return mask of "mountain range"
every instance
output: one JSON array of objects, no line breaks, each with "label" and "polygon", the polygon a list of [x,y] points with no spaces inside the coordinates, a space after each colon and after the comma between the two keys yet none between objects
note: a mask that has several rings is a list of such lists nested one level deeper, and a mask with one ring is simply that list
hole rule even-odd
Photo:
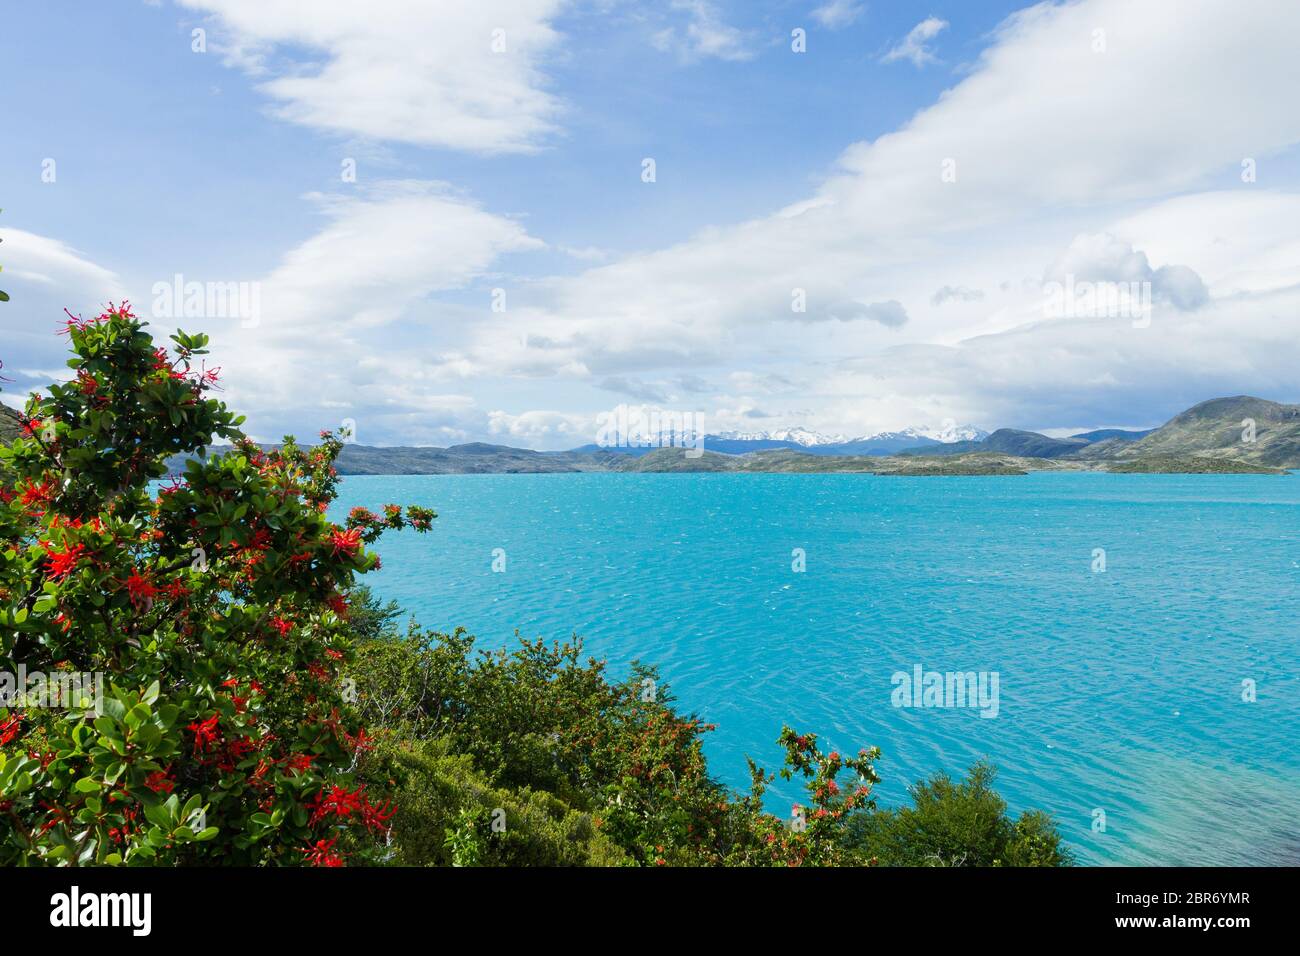
[{"label": "mountain range", "polygon": [[[629,449],[588,446],[562,452],[543,452],[482,443],[463,444],[447,448],[345,445],[337,464],[342,474],[426,474],[675,471],[757,472],[870,472],[880,474],[1011,474],[1039,470],[1099,470],[1117,472],[1276,472],[1300,468],[1300,405],[1284,404],[1244,395],[1203,401],[1150,431],[1096,430],[1060,439],[1016,429],[1001,429],[979,437],[943,442],[912,429],[845,441],[818,440],[802,443],[816,432],[706,436],[703,455],[688,459],[681,448]],[[0,440],[8,441],[18,434],[17,414],[0,404]],[[184,469],[183,457],[169,462],[175,471]]]},{"label": "mountain range", "polygon": [[563,452],[541,452],[479,443],[448,448],[374,448],[346,445],[338,463],[342,473],[474,473],[607,471],[822,472],[871,472],[879,474],[1012,474],[1038,470],[1098,470],[1122,472],[1271,472],[1300,468],[1300,405],[1287,405],[1246,396],[1208,400],[1178,415],[1159,428],[1146,431],[1101,429],[1058,438],[1016,429],[1000,429],[988,435],[973,429],[975,437],[943,443],[914,429],[848,440],[807,432],[719,434],[705,437],[703,454],[689,459],[681,448],[609,448],[587,446]]},{"label": "mountain range", "polygon": [[[903,450],[966,441],[978,442],[986,438],[988,433],[972,425],[946,425],[936,429],[911,427],[898,431],[877,433],[850,439],[842,435],[828,435],[801,427],[766,431],[731,431],[705,435],[703,443],[704,450],[731,455],[741,455],[754,452],[783,449],[824,456],[865,455],[870,456],[894,454]],[[609,446],[585,445],[573,451],[578,452],[593,452],[604,448],[640,457],[656,449],[651,446],[642,446],[629,442],[620,443],[616,436]]]}]

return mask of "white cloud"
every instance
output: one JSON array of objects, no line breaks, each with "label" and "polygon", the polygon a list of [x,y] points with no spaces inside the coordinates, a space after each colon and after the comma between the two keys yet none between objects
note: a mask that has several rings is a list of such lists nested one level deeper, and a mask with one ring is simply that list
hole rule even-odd
[{"label": "white cloud", "polygon": [[811,15],[823,26],[830,29],[836,29],[850,25],[858,20],[864,12],[865,4],[859,0],[829,0],[813,10]]},{"label": "white cloud", "polygon": [[67,379],[69,372],[63,365],[66,340],[56,335],[66,317],[65,307],[74,314],[97,315],[108,301],[121,301],[128,293],[117,274],[87,259],[85,254],[58,240],[6,225],[2,231],[0,286],[11,296],[11,301],[0,304],[0,361],[4,376],[12,380],[7,395],[12,401],[29,390],[39,389],[53,381]]},{"label": "white cloud", "polygon": [[707,57],[736,61],[751,59],[754,54],[747,34],[724,22],[715,4],[709,0],[671,0],[670,9],[685,15],[684,23],[670,26],[655,33],[651,39],[655,47],[666,52],[674,52],[685,60]]},{"label": "white cloud", "polygon": [[1109,233],[1078,235],[1062,256],[1047,272],[1046,278],[1057,281],[1072,280],[1096,283],[1150,283],[1153,297],[1169,302],[1181,310],[1197,309],[1208,300],[1208,292],[1202,279],[1195,271],[1182,264],[1166,264],[1157,269],[1152,268],[1145,253]]},{"label": "white cloud", "polygon": [[[1292,99],[1297,8],[1280,0],[1260,0],[1247,18],[1229,3],[1090,1],[1033,7],[1010,18],[958,84],[895,131],[845,149],[832,173],[802,201],[740,223],[707,229],[660,250],[609,259],[580,273],[529,282],[503,275],[512,303],[504,315],[455,300],[459,291],[508,268],[508,255],[541,246],[518,224],[430,184],[397,184],[351,199],[317,197],[326,221],[264,276],[263,324],[254,330],[208,326],[229,373],[231,399],[264,435],[324,416],[355,417],[367,440],[436,443],[494,434],[511,443],[567,447],[590,436],[594,415],[531,409],[601,402],[599,384],[708,395],[722,405],[709,428],[739,427],[783,402],[785,413],[822,431],[855,434],[949,419],[986,425],[1148,424],[1206,397],[1246,391],[1293,400],[1300,351],[1293,320],[1300,308],[1300,195],[1270,183],[1291,166],[1300,123]],[[50,369],[61,342],[50,334],[64,303],[78,309],[120,295],[117,277],[50,239],[21,248],[7,229],[0,257],[14,302],[0,307],[6,368]],[[1146,278],[1162,290],[1148,329],[1123,320],[1044,319],[1040,280],[1066,266],[1101,276]],[[285,79],[281,45],[326,51],[325,65],[305,70],[309,82],[344,60],[345,41],[265,19],[285,5],[210,1],[202,8],[239,8],[268,76]],[[465,148],[531,148],[546,134],[491,136]],[[1260,158],[1260,185],[1239,181],[1241,154]],[[378,83],[339,108],[340,123],[373,96],[388,89]],[[726,43],[696,46],[682,33],[689,55],[725,55]],[[28,322],[54,350],[27,349]],[[422,101],[392,107],[379,100],[375,108],[422,115]],[[35,315],[27,307],[43,290],[59,294]],[[1096,27],[1107,29],[1107,52],[1092,52]],[[795,289],[806,293],[807,314],[791,309]],[[409,59],[413,41],[401,40],[394,54]],[[465,112],[454,95],[436,109]],[[678,8],[693,23],[701,3]],[[317,101],[284,97],[284,109]],[[951,159],[955,182],[940,176]]]},{"label": "white cloud", "polygon": [[174,316],[154,313],[154,280],[171,282],[172,276],[123,279],[62,242],[7,226],[3,231],[4,279],[13,300],[0,306],[0,358],[12,383],[4,397],[12,403],[21,392],[45,386],[66,357],[66,340],[57,335],[65,305],[74,313],[97,314],[105,302],[133,298],[135,310],[161,338],[177,326],[211,334],[210,366],[223,366],[224,399],[249,416],[249,430],[257,439],[273,440],[289,430],[308,435],[349,417],[357,420],[360,441],[441,445],[486,433],[490,420],[472,396],[457,389],[478,366],[448,347],[447,317],[457,310],[428,303],[428,296],[452,292],[485,275],[506,254],[542,247],[517,222],[486,212],[435,183],[383,184],[361,198],[313,197],[327,220],[320,231],[287,252],[278,266],[265,275],[219,278],[257,284],[261,294],[259,323],[246,329],[235,315]]},{"label": "white cloud", "polygon": [[881,62],[888,63],[905,58],[919,68],[924,66],[928,63],[937,62],[937,58],[926,44],[949,25],[947,21],[931,16],[917,24],[908,34],[901,43],[891,49],[881,58]]},{"label": "white cloud", "polygon": [[383,183],[362,199],[319,195],[312,196],[330,221],[320,232],[287,253],[280,264],[264,281],[264,309],[268,322],[283,327],[338,325],[361,327],[391,322],[416,300],[432,292],[459,288],[483,274],[502,253],[543,247],[516,222],[484,211],[476,205],[453,195],[444,184],[416,181]]},{"label": "white cloud", "polygon": [[[1300,12],[1285,2],[1266,3],[1254,17],[1239,17],[1228,3],[1188,6],[1098,1],[1035,7],[1009,18],[968,76],[897,131],[845,149],[835,172],[807,200],[740,224],[711,229],[659,251],[623,257],[582,274],[538,283],[528,309],[478,328],[466,354],[501,374],[517,369],[532,375],[701,374],[705,368],[762,368],[819,384],[807,398],[829,417],[819,428],[852,433],[946,418],[998,425],[1020,383],[1033,404],[1033,377],[1070,378],[1072,399],[1086,392],[1117,397],[1114,381],[1137,381],[1073,359],[1081,338],[1051,339],[1065,329],[1028,332],[1044,321],[1039,279],[1077,235],[1108,232],[1171,270],[1157,270],[1167,298],[1189,308],[1202,300],[1193,272],[1212,295],[1237,289],[1274,289],[1300,280],[1295,229],[1284,224],[1291,204],[1238,181],[1241,152],[1270,157],[1300,141],[1300,121],[1289,92],[1294,55],[1283,25],[1300,25]],[[1229,312],[1203,306],[1183,337],[1163,340],[1162,363],[1183,363],[1185,380],[1208,390],[1224,380],[1195,333],[1205,323],[1228,320]],[[809,318],[823,317],[840,303],[906,302],[907,324],[888,328],[876,322],[821,323],[809,337],[790,304],[795,289],[806,292]],[[944,383],[940,375],[899,376],[893,389],[879,371],[880,363],[961,361],[969,348],[1000,365]],[[1121,371],[1158,337],[1116,339],[1104,325],[1087,327],[1103,341],[1088,354],[1110,354]],[[1146,212],[1185,191],[1235,183],[1233,197],[1173,207],[1144,230]],[[943,285],[1005,290],[974,306],[923,308]],[[873,356],[862,375],[825,379],[820,370],[848,355]],[[993,349],[984,339],[998,335],[1045,351]],[[1090,39],[1098,23],[1108,29],[1108,53],[1094,54]],[[545,348],[511,349],[523,328],[545,342]],[[989,387],[982,374],[1004,387],[997,402],[980,399]],[[946,159],[955,160],[956,181],[941,177]],[[1220,268],[1220,255],[1230,252],[1233,266]]]},{"label": "white cloud", "polygon": [[551,450],[571,448],[591,441],[597,429],[596,416],[544,410],[531,410],[516,414],[497,410],[489,413],[489,429],[491,434],[511,444],[542,448]]},{"label": "white cloud", "polygon": [[541,63],[557,44],[558,35],[551,25],[563,0],[500,0],[491,4],[456,0],[314,0],[309,5],[291,0],[177,0],[181,5],[214,15],[222,32],[212,31],[209,44],[235,65],[259,79],[260,88],[276,102],[276,114],[297,123],[346,135],[487,153],[532,151],[554,131],[560,104],[547,90]]},{"label": "white cloud", "polygon": [[[446,387],[473,372],[473,364],[450,348],[458,323],[448,317],[466,312],[430,303],[429,296],[456,291],[486,274],[507,254],[543,246],[516,222],[487,212],[436,183],[398,182],[380,185],[362,198],[312,197],[328,220],[319,232],[287,252],[276,268],[261,280],[261,318],[254,328],[242,328],[234,321],[218,324],[213,337],[214,360],[228,363],[227,382],[232,405],[258,410],[258,428],[304,416],[330,402],[369,417],[368,434],[420,436],[425,441],[485,428],[486,418],[470,396]],[[485,294],[481,314],[489,314],[490,302]]]}]

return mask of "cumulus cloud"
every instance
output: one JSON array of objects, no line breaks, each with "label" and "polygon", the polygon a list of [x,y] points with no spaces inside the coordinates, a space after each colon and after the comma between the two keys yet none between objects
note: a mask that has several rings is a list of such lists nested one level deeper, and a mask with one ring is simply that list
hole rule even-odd
[{"label": "cumulus cloud", "polygon": [[[1242,141],[1263,155],[1300,141],[1300,118],[1287,93],[1294,53],[1276,26],[1300,18],[1293,6],[1268,2],[1259,17],[1237,18],[1226,4],[1170,5],[1094,0],[1085,3],[1035,6],[1012,16],[995,31],[991,45],[958,84],[896,131],[845,149],[832,175],[805,200],[736,225],[714,228],[657,251],[627,256],[578,274],[538,282],[529,307],[499,326],[481,326],[471,354],[504,374],[521,355],[501,346],[525,327],[554,345],[529,368],[603,375],[745,363],[776,349],[805,364],[847,352],[865,354],[908,340],[957,342],[977,332],[1002,331],[1042,318],[1041,303],[1015,297],[1027,260],[1046,246],[1066,247],[1073,236],[1106,228],[1107,216],[1208,184],[1226,171],[1235,177]],[[805,290],[810,320],[825,315],[817,303],[929,302],[953,259],[978,260],[987,271],[965,287],[1011,285],[1004,302],[990,303],[982,327],[963,327],[969,310],[921,313],[909,309],[907,322],[834,322],[791,346],[792,291]],[[1165,297],[1186,307],[1201,298],[1189,275],[1168,272],[1160,278]],[[1106,23],[1111,43],[1105,56],[1092,52],[1090,38],[1097,22]],[[1206,273],[1195,261],[1162,255],[1161,262]],[[1049,263],[1039,259],[1029,270],[1040,275]]]},{"label": "cumulus cloud", "polygon": [[1062,256],[1048,272],[1047,279],[1059,282],[1069,279],[1092,283],[1150,283],[1152,298],[1169,302],[1181,310],[1197,309],[1208,301],[1208,292],[1202,278],[1187,265],[1169,264],[1153,270],[1146,254],[1108,232],[1076,236]]},{"label": "cumulus cloud", "polygon": [[[435,182],[383,183],[359,197],[311,196],[327,222],[317,233],[286,252],[278,266],[260,280],[262,312],[255,327],[227,321],[214,337],[213,354],[230,361],[229,389],[233,398],[269,413],[260,417],[265,422],[282,420],[331,400],[354,409],[368,409],[376,424],[396,431],[418,417],[425,440],[485,427],[486,419],[469,396],[446,386],[474,371],[474,363],[448,345],[455,339],[444,321],[455,311],[443,307],[441,321],[429,322],[429,296],[456,291],[486,274],[505,255],[542,246],[513,220],[493,214]],[[481,312],[488,314],[491,302],[485,297]]]},{"label": "cumulus cloud", "polygon": [[459,288],[483,274],[501,254],[544,247],[513,220],[484,211],[479,205],[454,195],[445,184],[417,181],[381,183],[361,198],[314,194],[310,197],[328,221],[322,230],[285,254],[280,264],[263,280],[266,320],[276,326],[370,326],[393,321],[410,303],[431,292]]},{"label": "cumulus cloud", "polygon": [[210,42],[232,64],[257,77],[260,89],[274,100],[276,115],[307,126],[351,136],[488,153],[533,151],[553,133],[560,103],[548,90],[542,63],[559,39],[551,23],[563,5],[561,0],[498,0],[492,4],[451,0],[382,0],[372,4],[349,0],[314,0],[308,6],[294,0],[177,0],[181,5],[216,18]]},{"label": "cumulus cloud", "polygon": [[865,10],[865,4],[858,0],[830,0],[811,11],[813,18],[823,26],[829,29],[837,29],[850,25],[858,20]]},{"label": "cumulus cloud", "polygon": [[891,349],[869,359],[851,359],[838,364],[827,378],[826,389],[844,403],[898,403],[902,421],[945,417],[994,425],[1038,429],[1066,422],[1126,422],[1154,425],[1207,398],[1246,393],[1283,400],[1295,397],[1295,349],[1280,347],[1277,317],[1300,310],[1300,289],[1296,288],[1214,303],[1187,313],[1169,303],[1155,304],[1149,327],[1097,318],[1034,324],[1003,333],[969,339],[954,346],[912,345]]},{"label": "cumulus cloud", "polygon": [[937,62],[937,58],[927,44],[931,40],[949,25],[947,21],[931,16],[917,24],[899,44],[888,51],[881,57],[881,62],[888,63],[903,59],[907,60],[919,68],[929,63]]},{"label": "cumulus cloud", "polygon": [[489,413],[489,429],[492,435],[509,444],[551,450],[567,449],[590,442],[597,429],[596,416],[545,410],[532,410],[516,413],[496,410]]},{"label": "cumulus cloud", "polygon": [[12,301],[0,304],[0,357],[6,378],[10,379],[5,397],[12,404],[21,404],[27,392],[40,389],[54,381],[65,381],[70,374],[64,364],[66,340],[55,335],[66,308],[75,314],[97,315],[106,303],[128,298],[127,288],[116,273],[88,259],[86,254],[59,240],[6,225],[0,250],[5,268],[0,278]]},{"label": "cumulus cloud", "polygon": [[662,51],[675,53],[685,60],[707,57],[736,61],[752,59],[754,52],[747,34],[724,21],[716,5],[710,0],[671,0],[670,9],[682,15],[681,20],[655,33],[652,38],[653,45]]}]

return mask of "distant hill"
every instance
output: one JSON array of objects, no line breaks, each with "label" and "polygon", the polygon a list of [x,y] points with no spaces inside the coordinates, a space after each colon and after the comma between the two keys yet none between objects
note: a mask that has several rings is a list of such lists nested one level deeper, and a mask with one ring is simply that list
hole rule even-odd
[{"label": "distant hill", "polygon": [[[460,474],[556,473],[617,470],[609,466],[609,461],[632,457],[603,449],[592,452],[542,452],[483,443],[469,443],[445,448],[431,447],[344,445],[337,463],[339,473],[345,475]],[[187,456],[175,456],[167,462],[170,472],[184,471]],[[228,446],[217,446],[212,451],[228,451]]]},{"label": "distant hill", "polygon": [[743,473],[862,473],[886,475],[1021,475],[1043,463],[1026,464],[1024,460],[990,454],[930,458],[886,456],[827,456],[787,450],[772,450],[734,457],[706,451],[699,459],[686,459],[682,449],[657,449],[653,453],[634,459],[627,457],[617,470],[628,472],[656,473],[691,472]]},{"label": "distant hill", "polygon": [[[1203,402],[1179,414],[1163,426],[1141,439],[1110,451],[1110,456],[1122,460],[1162,456],[1229,458],[1262,465],[1292,469],[1300,467],[1300,405],[1287,405],[1248,396],[1237,396]],[[1254,441],[1249,441],[1248,423],[1253,423]]]},{"label": "distant hill", "polygon": [[1090,444],[1087,440],[1076,438],[1056,439],[1033,432],[1010,429],[998,429],[982,441],[966,441],[933,447],[914,447],[903,450],[900,454],[911,455],[957,455],[975,452],[994,452],[1022,457],[1039,458],[1057,458],[1077,452]]},{"label": "distant hill", "polygon": [[1092,443],[1115,439],[1126,441],[1134,441],[1152,433],[1155,429],[1137,431],[1117,429],[1101,429],[1073,435],[1072,438],[1080,439]]}]

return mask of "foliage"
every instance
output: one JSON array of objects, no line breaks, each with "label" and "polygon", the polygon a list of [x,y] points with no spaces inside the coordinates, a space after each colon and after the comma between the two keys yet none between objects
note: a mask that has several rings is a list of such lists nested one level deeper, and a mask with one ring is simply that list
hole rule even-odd
[{"label": "foliage", "polygon": [[388,783],[398,810],[391,821],[391,848],[383,861],[402,865],[513,866],[618,866],[631,864],[631,859],[606,836],[590,813],[576,810],[546,791],[496,786],[476,768],[468,755],[454,753],[447,741],[435,739],[421,742],[381,742],[366,760],[369,779]]},{"label": "foliage", "polygon": [[859,817],[851,823],[845,844],[857,852],[877,859],[881,864],[900,866],[1068,866],[1072,860],[1048,816],[1039,811],[1027,811],[1014,821],[1006,815],[1007,803],[993,790],[994,767],[982,761],[971,768],[963,782],[953,782],[947,775],[937,774],[911,788],[914,806]]},{"label": "foliage", "polygon": [[[364,546],[387,529],[428,529],[433,513],[387,506],[381,515],[354,512],[341,527],[324,515],[335,493],[339,437],[326,434],[313,450],[287,439],[281,451],[262,453],[240,434],[239,419],[209,395],[220,373],[201,364],[207,337],[176,332],[173,355],[158,347],[125,303],[91,320],[68,316],[72,379],[28,400],[20,437],[0,452],[0,673],[103,675],[100,713],[66,709],[67,698],[0,712],[0,864],[338,864],[340,836],[355,844],[357,831],[384,832],[393,807],[355,781],[355,762],[368,740],[347,703],[339,674],[352,652],[345,590],[379,562]],[[198,452],[216,437],[232,440],[236,450],[189,464],[185,475],[157,488],[167,455]]]},{"label": "foliage", "polygon": [[626,682],[607,681],[604,661],[583,658],[581,640],[553,644],[523,639],[514,651],[474,652],[473,639],[464,632],[428,635],[413,627],[404,637],[393,633],[360,646],[349,674],[357,682],[358,706],[368,726],[402,740],[442,739],[454,752],[466,755],[494,785],[514,791],[545,791],[575,810],[596,814],[599,826],[637,862],[661,864],[676,860],[713,859],[725,851],[721,829],[727,806],[725,790],[708,776],[700,736],[709,728],[694,717],[678,715],[671,705],[674,700],[654,668],[635,664]]}]

